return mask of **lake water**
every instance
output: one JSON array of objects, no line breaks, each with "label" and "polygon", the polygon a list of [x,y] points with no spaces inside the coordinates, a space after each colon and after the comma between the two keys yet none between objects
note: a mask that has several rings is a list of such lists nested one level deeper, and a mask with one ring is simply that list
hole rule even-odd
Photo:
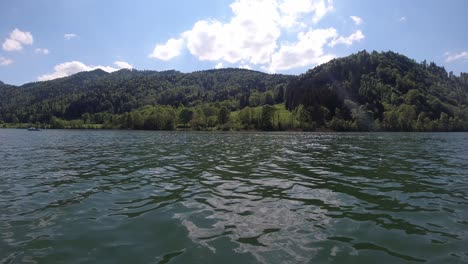
[{"label": "lake water", "polygon": [[430,263],[460,263],[468,261],[468,133],[208,133],[184,132],[47,130],[39,132],[3,128],[0,132],[0,263],[377,263],[425,262]]}]

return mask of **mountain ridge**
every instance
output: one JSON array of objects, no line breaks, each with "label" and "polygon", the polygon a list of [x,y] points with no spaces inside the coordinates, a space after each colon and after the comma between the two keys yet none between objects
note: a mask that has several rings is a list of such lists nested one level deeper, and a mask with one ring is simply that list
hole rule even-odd
[{"label": "mountain ridge", "polygon": [[190,72],[183,72],[175,69],[165,70],[160,71],[154,70],[129,69],[125,68],[112,72],[107,72],[99,68],[94,70],[78,72],[71,75],[57,78],[49,80],[39,81],[33,81],[24,83],[20,85],[17,85],[5,83],[0,80],[0,85],[6,85],[14,87],[32,86],[34,84],[45,82],[61,81],[70,79],[71,78],[76,78],[82,76],[91,75],[99,75],[95,73],[102,73],[102,76],[114,76],[123,73],[129,73],[136,72],[148,75],[155,74],[169,74],[173,73],[182,74],[190,74],[208,72],[238,71],[252,72],[270,75],[272,75],[299,76],[292,74],[287,74],[269,73],[256,70],[242,68],[228,67],[230,68],[210,69],[202,70],[198,70]]},{"label": "mountain ridge", "polygon": [[[372,52],[362,51],[346,57],[336,59],[313,68],[300,75],[270,74],[252,70],[231,68],[206,70],[184,73],[175,70],[161,71],[145,71],[125,69],[110,73],[98,69],[48,81],[28,83],[20,86],[3,86],[3,92],[0,96],[0,121],[9,123],[13,121],[51,123],[52,117],[67,120],[81,119],[84,114],[90,115],[90,122],[106,123],[102,118],[94,118],[94,115],[119,116],[137,111],[146,106],[171,106],[179,113],[183,107],[194,111],[205,106],[214,104],[216,109],[224,107],[233,113],[248,107],[258,107],[284,103],[293,120],[286,128],[295,128],[298,121],[302,130],[312,130],[323,127],[335,130],[356,131],[400,131],[467,130],[468,104],[468,74],[464,73],[457,76],[434,64],[424,61],[419,63],[403,55],[392,52]],[[268,126],[271,131],[285,129],[278,120],[275,126]],[[441,119],[448,124],[439,124]]]}]

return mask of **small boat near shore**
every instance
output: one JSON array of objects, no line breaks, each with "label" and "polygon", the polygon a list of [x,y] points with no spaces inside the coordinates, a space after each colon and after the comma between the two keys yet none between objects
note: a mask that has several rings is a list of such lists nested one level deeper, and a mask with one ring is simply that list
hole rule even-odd
[{"label": "small boat near shore", "polygon": [[30,127],[29,126],[28,131],[43,131],[41,130],[43,129],[34,127]]}]

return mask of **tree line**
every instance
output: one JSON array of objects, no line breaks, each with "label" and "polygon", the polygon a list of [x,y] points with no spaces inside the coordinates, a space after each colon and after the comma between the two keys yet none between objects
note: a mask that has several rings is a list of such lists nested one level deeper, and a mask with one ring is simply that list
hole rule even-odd
[{"label": "tree line", "polygon": [[257,130],[280,131],[288,130],[381,131],[468,131],[468,74],[462,73],[458,76],[433,63],[417,62],[394,52],[369,52],[363,51],[347,57],[334,60],[314,68],[299,76],[265,74],[260,72],[237,69],[227,69],[185,73],[174,71],[157,72],[151,71],[122,70],[110,74],[100,70],[81,73],[68,77],[45,82],[31,83],[18,87],[0,83],[0,125],[9,126],[16,124],[35,124],[56,128],[98,128],[164,130],[184,129],[203,130]]}]

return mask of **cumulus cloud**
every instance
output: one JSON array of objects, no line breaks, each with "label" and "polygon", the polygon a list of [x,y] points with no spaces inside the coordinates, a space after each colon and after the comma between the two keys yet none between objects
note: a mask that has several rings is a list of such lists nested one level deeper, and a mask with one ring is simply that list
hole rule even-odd
[{"label": "cumulus cloud", "polygon": [[398,21],[401,22],[406,22],[407,18],[403,16],[399,18]]},{"label": "cumulus cloud", "polygon": [[192,29],[182,34],[187,42],[187,47],[191,54],[201,60],[217,61],[222,60],[231,63],[236,63],[242,61],[246,61],[256,64],[262,64],[267,63],[277,47],[277,41],[281,34],[281,30],[279,25],[281,17],[277,2],[272,0],[260,0],[256,1],[242,0],[237,0],[231,6],[233,16],[229,22],[225,23],[215,20],[203,20],[196,22]]},{"label": "cumulus cloud", "polygon": [[447,58],[446,57],[446,62],[451,62],[459,60],[468,60],[468,52],[466,51],[462,52],[453,54],[449,53],[446,54]]},{"label": "cumulus cloud", "polygon": [[350,36],[346,37],[341,36],[337,38],[330,42],[329,46],[332,47],[338,44],[344,44],[348,46],[352,45],[354,42],[359,41],[365,38],[365,37],[361,30],[358,30],[353,33]]},{"label": "cumulus cloud", "polygon": [[251,70],[252,69],[249,65],[245,64],[244,65],[240,65],[239,67],[240,69],[244,69]]},{"label": "cumulus cloud", "polygon": [[328,1],[322,0],[318,1],[313,1],[314,4],[312,5],[313,7],[312,11],[314,12],[313,18],[313,22],[316,23],[322,19],[323,17],[334,9],[332,0],[326,0]]},{"label": "cumulus cloud", "polygon": [[99,69],[103,70],[107,72],[113,72],[123,68],[131,68],[131,65],[129,63],[122,61],[117,61],[113,63],[119,68],[115,68],[110,66],[105,66],[99,65],[97,66],[87,65],[79,61],[70,61],[72,62],[67,62],[59,64],[54,67],[54,72],[47,74],[42,75],[38,77],[38,81],[45,81],[65,77],[75,74],[79,72],[88,71]]},{"label": "cumulus cloud", "polygon": [[[221,21],[214,19],[208,19],[196,21],[192,28],[180,34],[177,39],[173,38],[168,40],[165,44],[157,44],[150,57],[167,61],[180,55],[183,48],[187,48],[191,55],[200,60],[216,62],[220,65],[224,62],[235,65],[239,67],[248,65],[274,71],[314,65],[334,57],[333,53],[328,55],[324,48],[342,44],[350,45],[355,41],[363,39],[364,35],[360,30],[348,37],[340,36],[334,28],[320,29],[316,25],[320,20],[334,9],[332,0],[234,0],[230,6],[233,16],[227,21]],[[297,32],[297,39],[292,43],[288,43],[281,37],[288,33]],[[319,34],[325,35],[325,39],[318,39]]]},{"label": "cumulus cloud", "polygon": [[77,34],[71,33],[66,33],[68,34],[64,34],[64,39],[69,40],[74,39],[72,38],[77,38],[78,36]]},{"label": "cumulus cloud", "polygon": [[9,37],[4,42],[2,46],[5,51],[17,51],[22,50],[24,45],[32,45],[33,43],[33,37],[31,33],[22,31],[16,28],[10,33]]},{"label": "cumulus cloud", "polygon": [[305,33],[304,32],[300,32],[297,37],[297,42],[290,44],[282,45],[278,52],[273,54],[271,64],[267,67],[263,68],[271,72],[276,72],[282,70],[287,70],[293,68],[319,64],[329,61],[336,56],[332,54],[327,54],[324,50],[324,46],[332,39],[336,38],[337,34],[336,30],[332,27],[327,29],[323,29],[311,30]]},{"label": "cumulus cloud", "polygon": [[4,51],[17,51],[22,49],[22,44],[19,42],[15,40],[11,39],[6,39],[2,46]]},{"label": "cumulus cloud", "polygon": [[329,0],[326,1],[324,0],[313,1],[309,0],[297,0],[293,1],[289,0],[285,0],[279,3],[279,9],[281,13],[281,18],[280,16],[282,26],[291,27],[299,25],[305,26],[305,23],[300,23],[299,20],[306,14],[313,14],[312,20],[315,24],[322,19],[325,15],[333,10],[333,1]]},{"label": "cumulus cloud", "polygon": [[36,48],[35,51],[36,54],[40,54],[45,55],[49,54],[49,50],[45,48]]},{"label": "cumulus cloud", "polygon": [[215,65],[215,69],[219,69],[224,68],[223,62],[222,64],[221,62]]},{"label": "cumulus cloud", "polygon": [[115,65],[120,69],[132,69],[133,67],[132,65],[127,62],[123,61],[115,61],[114,64]]},{"label": "cumulus cloud", "polygon": [[10,59],[4,58],[5,57],[0,57],[0,66],[6,66],[11,64],[14,62]]},{"label": "cumulus cloud", "polygon": [[184,39],[176,39],[170,38],[166,43],[162,45],[160,44],[156,45],[153,51],[149,56],[151,58],[159,59],[160,60],[167,61],[180,55],[183,48],[184,43]]},{"label": "cumulus cloud", "polygon": [[355,16],[350,16],[350,17],[353,21],[355,24],[356,25],[361,25],[363,23],[363,19],[361,17]]}]

